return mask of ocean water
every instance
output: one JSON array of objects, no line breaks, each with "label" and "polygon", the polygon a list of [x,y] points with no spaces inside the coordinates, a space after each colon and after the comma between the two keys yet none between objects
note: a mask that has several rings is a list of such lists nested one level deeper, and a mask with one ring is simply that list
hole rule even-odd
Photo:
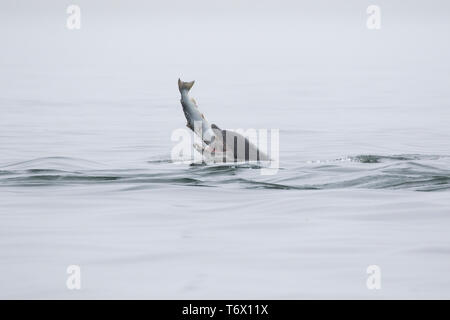
[{"label": "ocean water", "polygon": [[[450,29],[450,24],[420,1],[414,2],[410,16],[405,16],[400,3],[386,4],[382,30],[367,30],[365,6],[334,6],[334,15],[310,4],[298,7],[290,1],[269,20],[271,6],[265,2],[256,14],[244,5],[235,11],[227,7],[193,12],[202,2],[173,11],[163,7],[147,16],[141,12],[145,4],[139,1],[104,12],[101,1],[83,2],[83,29],[72,31],[65,29],[65,7],[49,1],[41,8],[6,1],[10,17],[3,16],[0,32],[5,50],[1,51],[0,103],[0,298],[153,298],[295,299],[304,298],[450,298],[450,146],[449,44],[442,41]],[[191,93],[210,122],[229,129],[280,129],[279,171],[273,175],[261,175],[262,163],[197,164],[172,160],[173,131],[186,126],[177,86],[177,78],[197,81]],[[80,265],[82,290],[67,290],[68,265]],[[382,289],[370,291],[366,285],[369,265],[380,266]],[[429,13],[419,24],[416,17]]]}]

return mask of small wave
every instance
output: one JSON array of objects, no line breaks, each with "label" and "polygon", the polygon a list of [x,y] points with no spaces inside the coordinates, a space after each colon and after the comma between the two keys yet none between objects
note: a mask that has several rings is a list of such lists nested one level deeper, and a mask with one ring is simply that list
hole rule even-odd
[{"label": "small wave", "polygon": [[435,160],[440,158],[443,156],[435,156],[431,155],[427,156],[421,155],[416,155],[412,154],[410,155],[394,155],[390,156],[374,155],[359,155],[354,157],[350,157],[349,159],[355,161],[357,161],[363,163],[379,163],[387,161],[400,161],[423,160]]},{"label": "small wave", "polygon": [[306,185],[300,186],[284,184],[279,183],[271,182],[258,181],[254,180],[238,178],[239,179],[233,179],[225,181],[228,184],[234,183],[238,184],[242,186],[246,189],[268,189],[289,190],[316,190],[321,189],[315,186]]},{"label": "small wave", "polygon": [[149,188],[162,188],[170,185],[212,187],[222,187],[244,189],[302,190],[344,189],[357,188],[426,191],[442,191],[450,189],[450,157],[444,156],[416,155],[359,155],[354,157],[348,157],[349,161],[336,160],[300,163],[293,167],[285,167],[273,176],[262,176],[259,171],[265,166],[260,163],[237,163],[205,165],[207,164],[176,165],[168,161],[146,162],[141,168],[125,169],[91,169],[102,164],[80,159],[57,157],[35,159],[8,165],[0,169],[0,186],[11,186],[22,187],[106,184],[117,185],[122,190],[141,190]]},{"label": "small wave", "polygon": [[3,169],[14,170],[36,169],[37,170],[49,170],[53,169],[56,170],[79,169],[94,169],[103,168],[106,166],[98,162],[77,158],[67,157],[56,156],[52,157],[42,157],[29,160],[12,163],[7,164],[3,166]]},{"label": "small wave", "polygon": [[169,159],[158,159],[154,160],[148,160],[147,163],[152,164],[168,163],[173,163],[173,161]]}]

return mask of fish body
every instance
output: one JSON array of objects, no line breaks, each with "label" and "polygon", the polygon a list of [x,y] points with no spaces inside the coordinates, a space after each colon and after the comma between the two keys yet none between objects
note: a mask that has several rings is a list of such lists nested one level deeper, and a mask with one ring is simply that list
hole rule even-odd
[{"label": "fish body", "polygon": [[189,92],[193,85],[194,85],[195,81],[188,82],[184,82],[178,79],[178,84],[181,95],[181,100],[180,100],[187,122],[186,126],[196,133],[202,140],[204,142],[209,145],[214,141],[215,135],[210,124],[206,118],[203,114],[199,109],[197,104],[195,100],[189,96]]}]

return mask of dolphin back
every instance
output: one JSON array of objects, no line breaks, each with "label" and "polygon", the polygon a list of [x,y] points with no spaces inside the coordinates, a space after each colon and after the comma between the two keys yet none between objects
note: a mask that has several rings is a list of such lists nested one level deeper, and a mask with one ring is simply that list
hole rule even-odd
[{"label": "dolphin back", "polygon": [[228,130],[223,130],[219,128],[216,124],[212,124],[212,128],[216,136],[216,143],[218,144],[225,145],[225,149],[229,152],[233,154],[234,159],[238,161],[269,161],[271,157],[269,157],[256,146],[248,140],[248,138],[237,132],[232,131]]}]

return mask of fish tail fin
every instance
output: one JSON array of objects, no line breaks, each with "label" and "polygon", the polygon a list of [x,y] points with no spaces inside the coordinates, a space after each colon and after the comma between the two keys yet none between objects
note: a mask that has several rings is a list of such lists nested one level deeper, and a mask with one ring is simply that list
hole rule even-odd
[{"label": "fish tail fin", "polygon": [[194,85],[195,81],[188,82],[184,82],[179,79],[178,80],[178,84],[180,92],[183,92],[181,91],[185,90],[189,91],[192,87]]}]

